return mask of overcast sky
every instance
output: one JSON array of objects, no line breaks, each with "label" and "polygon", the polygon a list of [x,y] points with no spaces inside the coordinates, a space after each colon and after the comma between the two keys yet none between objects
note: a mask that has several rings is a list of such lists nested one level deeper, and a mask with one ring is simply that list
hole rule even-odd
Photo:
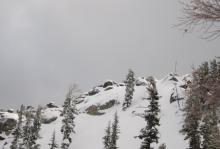
[{"label": "overcast sky", "polygon": [[196,65],[205,60],[208,60],[220,55],[220,44],[219,39],[212,41],[208,41],[198,38],[198,34],[184,34],[176,28],[171,27],[178,23],[178,18],[181,14],[181,6],[178,0],[75,0],[0,0],[0,7],[0,102],[1,100],[0,108],[16,107],[22,103],[29,104],[44,104],[50,101],[55,101],[59,104],[63,102],[67,90],[70,84],[74,83],[78,83],[82,90],[86,91],[96,85],[108,79],[119,81],[123,80],[129,67],[135,71],[136,76],[146,76],[153,75],[160,78],[174,70],[174,62],[178,61],[178,72],[182,74],[189,73],[193,64]]}]

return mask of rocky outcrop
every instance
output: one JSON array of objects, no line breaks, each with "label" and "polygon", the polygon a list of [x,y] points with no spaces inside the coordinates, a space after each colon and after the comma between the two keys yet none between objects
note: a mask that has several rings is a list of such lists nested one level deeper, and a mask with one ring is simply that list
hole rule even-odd
[{"label": "rocky outcrop", "polygon": [[100,112],[99,111],[98,106],[94,105],[91,106],[86,109],[86,113],[90,115],[102,115],[106,113]]},{"label": "rocky outcrop", "polygon": [[111,100],[105,103],[106,104],[98,105],[93,105],[89,107],[85,110],[87,114],[92,115],[101,115],[106,114],[104,112],[100,112],[100,110],[104,110],[108,109],[112,107],[116,104],[118,104],[116,100],[112,99],[114,100]]},{"label": "rocky outcrop", "polygon": [[5,140],[5,137],[1,136],[0,137],[0,141]]},{"label": "rocky outcrop", "polygon": [[135,82],[136,86],[146,86],[147,85],[146,80],[145,78],[138,78]]},{"label": "rocky outcrop", "polygon": [[54,117],[45,118],[47,117],[42,117],[41,122],[44,124],[49,124],[57,120],[58,117],[56,116],[52,116]]},{"label": "rocky outcrop", "polygon": [[106,88],[105,87],[105,91],[107,91],[113,89],[113,88],[114,87],[110,86]]},{"label": "rocky outcrop", "polygon": [[99,93],[101,91],[98,89],[94,88],[94,89],[88,92],[88,96],[92,96]]},{"label": "rocky outcrop", "polygon": [[114,82],[112,81],[107,81],[103,84],[103,88],[105,88],[109,86],[112,86],[117,83]]},{"label": "rocky outcrop", "polygon": [[16,120],[11,118],[8,118],[3,121],[0,121],[0,133],[5,132],[9,132],[15,128],[17,123],[17,121]]},{"label": "rocky outcrop", "polygon": [[46,105],[48,108],[57,108],[59,107],[55,105],[54,102],[51,102]]}]

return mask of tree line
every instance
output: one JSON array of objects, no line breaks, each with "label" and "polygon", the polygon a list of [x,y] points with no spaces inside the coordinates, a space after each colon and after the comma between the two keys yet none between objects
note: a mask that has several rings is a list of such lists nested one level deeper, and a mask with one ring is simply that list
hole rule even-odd
[{"label": "tree line", "polygon": [[[180,132],[185,135],[185,139],[189,141],[189,149],[220,149],[220,134],[218,126],[219,121],[218,118],[218,110],[220,106],[220,61],[216,59],[209,62],[205,62],[197,68],[193,69],[191,82],[186,90],[186,99],[183,111],[184,111],[184,123]],[[31,109],[26,108],[22,105],[18,112],[18,121],[13,133],[14,137],[10,147],[12,149],[39,149],[41,145],[36,142],[40,137],[39,132],[41,128],[41,115],[42,107],[39,106],[35,112]],[[158,144],[159,136],[159,132],[158,128],[160,125],[160,120],[159,116],[160,112],[159,100],[160,98],[157,91],[156,82],[153,77],[148,77],[147,80],[146,92],[148,93],[148,104],[142,116],[145,122],[145,127],[141,129],[137,138],[141,139],[140,149],[153,149],[152,145],[153,143]],[[74,121],[77,114],[76,104],[76,100],[79,96],[79,91],[78,87],[74,85],[69,90],[66,96],[61,114],[63,119],[62,122],[61,131],[63,135],[62,142],[60,146],[61,149],[68,149],[72,141],[72,134],[74,134],[75,125]],[[105,134],[103,138],[103,145],[104,149],[115,149],[119,148],[117,144],[119,137],[120,130],[118,113],[116,112],[114,115],[113,123],[110,120],[105,130]],[[132,104],[133,97],[135,90],[135,80],[134,73],[130,68],[127,77],[126,75],[125,88],[125,93],[124,100],[122,104],[122,111],[126,111]],[[50,149],[60,148],[56,141],[56,135],[54,130],[49,145],[48,143]],[[161,144],[158,149],[166,149],[166,144]]]},{"label": "tree line", "polygon": [[184,124],[181,132],[185,135],[185,139],[189,141],[189,149],[220,149],[220,134],[218,126],[219,121],[218,118],[217,113],[220,107],[220,62],[215,59],[209,62],[205,62],[196,69],[193,70],[192,77],[192,82],[189,86],[187,93],[187,98],[184,109],[185,115]]}]

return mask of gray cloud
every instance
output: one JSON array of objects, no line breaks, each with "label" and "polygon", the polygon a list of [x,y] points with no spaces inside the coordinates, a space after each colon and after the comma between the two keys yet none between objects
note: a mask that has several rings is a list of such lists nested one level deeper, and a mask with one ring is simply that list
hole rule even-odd
[{"label": "gray cloud", "polygon": [[57,0],[25,0],[15,1],[0,1],[0,68],[1,72],[0,83],[0,99],[1,103],[0,107],[16,107],[22,103],[29,104],[44,104],[51,100],[61,103],[65,96],[66,91],[71,83],[78,83],[84,91],[101,82],[107,79],[113,79],[117,81],[123,80],[127,72],[127,68],[133,68],[137,76],[143,76],[154,75],[159,78],[174,70],[174,62],[178,60],[178,69],[179,73],[186,73],[190,72],[192,63],[196,65],[205,60],[209,60],[215,56],[220,55],[219,48],[219,40],[207,41],[197,38],[197,34],[188,34],[184,35],[177,29],[171,27],[176,23],[180,13],[180,5],[177,1],[141,0],[68,0],[63,1]]}]

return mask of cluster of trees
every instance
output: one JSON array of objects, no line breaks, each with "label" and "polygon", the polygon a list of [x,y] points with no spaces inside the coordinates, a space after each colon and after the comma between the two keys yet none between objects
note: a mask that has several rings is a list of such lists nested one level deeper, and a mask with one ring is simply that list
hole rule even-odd
[{"label": "cluster of trees", "polygon": [[218,126],[218,122],[217,111],[220,106],[220,101],[219,97],[220,93],[220,63],[215,59],[209,62],[203,63],[198,69],[194,69],[193,74],[192,82],[188,89],[187,95],[188,95],[185,106],[184,110],[185,114],[184,124],[181,132],[185,135],[185,139],[189,140],[189,145],[190,149],[220,149],[220,134]]},{"label": "cluster of trees", "polygon": [[[38,107],[36,112],[34,113],[31,108],[26,108],[22,105],[18,111],[18,122],[16,127],[13,133],[14,134],[14,138],[10,147],[12,149],[39,149],[40,145],[36,143],[38,142],[37,141],[40,137],[39,132],[41,128],[41,110],[42,108],[40,106]],[[25,124],[24,122],[23,118],[26,118]]]},{"label": "cluster of trees", "polygon": [[[41,128],[41,115],[42,107],[39,106],[35,112],[33,112],[33,109],[27,108],[26,108],[22,105],[18,111],[18,121],[15,129],[13,133],[14,137],[14,138],[10,147],[12,149],[40,149],[40,144],[37,143],[37,140],[41,138],[40,137],[39,133]],[[73,85],[73,86],[69,88],[69,91],[66,96],[63,107],[63,111],[61,112],[61,116],[63,116],[61,131],[63,135],[62,143],[61,145],[61,149],[68,149],[72,141],[71,136],[74,132],[75,133],[74,129],[75,125],[74,120],[77,113],[76,107],[75,104],[75,100],[80,94],[79,95],[80,90],[78,89],[77,85]],[[55,129],[52,135],[51,142],[48,144],[50,149],[54,149],[59,148],[59,147],[56,141],[56,134]]]},{"label": "cluster of trees", "polygon": [[119,148],[117,146],[117,141],[119,138],[119,119],[117,113],[117,111],[114,116],[114,120],[112,126],[110,121],[105,131],[105,136],[103,138],[104,149],[115,149]]},{"label": "cluster of trees", "polygon": [[[203,63],[199,68],[193,70],[191,83],[188,87],[187,92],[187,98],[184,109],[185,115],[184,124],[181,133],[185,134],[185,139],[189,141],[189,149],[220,149],[220,132],[218,126],[218,121],[217,110],[220,106],[220,62],[215,59],[211,61]],[[34,113],[33,110],[27,109],[22,105],[18,113],[18,123],[13,133],[14,135],[14,139],[10,147],[12,149],[39,149],[40,145],[36,142],[40,137],[39,133],[41,126],[41,109],[40,105]],[[158,144],[159,132],[158,128],[160,125],[160,120],[159,115],[160,111],[159,104],[159,97],[156,86],[156,83],[153,77],[149,77],[147,80],[148,83],[146,89],[149,95],[148,99],[149,103],[145,110],[143,117],[146,123],[146,126],[140,130],[140,135],[137,137],[142,140],[140,149],[152,149],[152,143]],[[70,88],[65,100],[61,114],[63,117],[61,131],[63,135],[61,146],[62,149],[68,149],[72,141],[72,134],[76,132],[74,131],[75,125],[74,120],[77,113],[75,98],[76,99],[80,96],[78,87],[75,85]],[[118,149],[117,142],[119,138],[119,118],[116,111],[114,117],[113,124],[110,121],[105,131],[105,135],[103,138],[104,149]],[[131,106],[134,92],[135,80],[133,71],[130,69],[125,81],[126,85],[125,99],[122,105],[122,110],[125,110]],[[54,149],[59,147],[56,141],[55,131],[54,131],[49,145],[50,149]],[[157,149],[165,149],[167,145],[163,144]]]},{"label": "cluster of trees", "polygon": [[[159,115],[160,111],[159,106],[159,98],[158,93],[156,87],[156,83],[153,77],[150,77],[147,79],[148,83],[147,88],[146,88],[150,98],[146,98],[149,100],[149,104],[146,109],[143,115],[144,120],[146,121],[146,125],[145,127],[141,129],[140,134],[138,137],[139,139],[143,140],[140,148],[143,149],[152,149],[152,144],[154,143],[158,143],[159,135],[158,125],[159,127],[160,125],[160,120]],[[119,127],[118,124],[118,117],[116,112],[115,114],[114,121],[112,125],[112,127],[110,121],[105,131],[105,135],[103,138],[104,149],[118,149],[116,141],[118,140]],[[135,82],[134,73],[130,68],[125,82],[126,85],[125,94],[125,99],[122,105],[122,110],[125,110],[124,111],[128,108],[129,108],[132,102],[134,91]],[[162,144],[159,148],[160,149],[166,149],[166,145]]]}]

